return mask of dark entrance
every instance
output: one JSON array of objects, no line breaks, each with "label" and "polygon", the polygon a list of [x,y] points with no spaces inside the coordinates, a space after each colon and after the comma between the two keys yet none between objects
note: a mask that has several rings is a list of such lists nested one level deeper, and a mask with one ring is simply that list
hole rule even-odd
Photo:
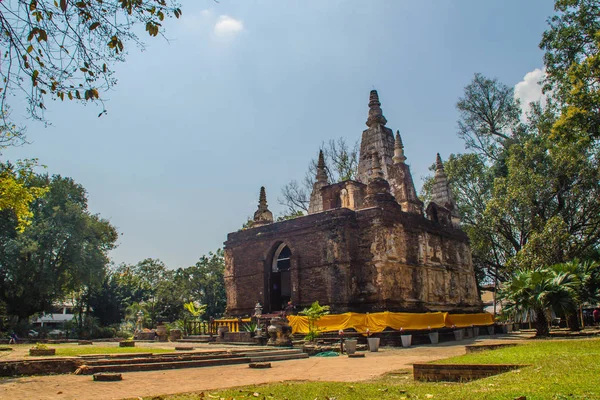
[{"label": "dark entrance", "polygon": [[290,249],[283,242],[277,249],[274,254],[270,271],[269,281],[270,303],[270,307],[271,311],[279,311],[284,310],[287,304],[291,299],[291,284],[290,279],[291,253]]}]

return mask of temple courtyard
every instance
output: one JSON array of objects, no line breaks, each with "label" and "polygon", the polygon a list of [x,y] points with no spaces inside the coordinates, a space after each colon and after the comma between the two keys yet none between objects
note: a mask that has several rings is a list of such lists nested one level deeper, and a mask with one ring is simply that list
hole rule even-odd
[{"label": "temple courtyard", "polygon": [[[311,357],[305,359],[273,362],[271,369],[250,369],[246,364],[145,372],[128,372],[123,374],[123,380],[119,382],[94,382],[91,376],[74,374],[12,378],[0,378],[0,399],[133,399],[189,392],[205,393],[206,398],[222,398],[213,393],[218,390],[252,385],[275,384],[286,382],[300,381],[349,383],[356,382],[400,380],[406,382],[412,381],[412,364],[440,360],[465,354],[465,346],[475,344],[498,344],[505,343],[534,344],[548,342],[561,346],[587,343],[598,349],[600,342],[596,339],[555,339],[547,341],[530,340],[533,333],[511,334],[441,343],[434,345],[421,345],[408,348],[382,347],[379,352],[367,352],[365,358],[331,357]],[[0,362],[12,359],[30,359],[26,354],[29,345],[20,345],[0,356]],[[173,350],[173,344],[147,343],[136,343],[136,349],[156,352]],[[230,346],[195,344],[195,352],[222,350],[240,351],[240,346]],[[259,391],[251,393],[244,389],[238,393],[244,398],[248,394],[263,398]],[[600,393],[589,393],[590,397],[574,395],[568,398],[597,398]],[[179,399],[205,398],[199,395],[191,397],[173,397]],[[96,349],[103,346],[117,346],[113,343],[99,345]],[[402,398],[397,396],[390,397],[386,395],[381,398]],[[453,382],[445,385],[461,385]],[[280,398],[275,395],[267,398]],[[227,394],[226,398],[231,398],[231,394]],[[528,399],[545,397],[527,397]],[[381,389],[384,393],[389,389]]]}]

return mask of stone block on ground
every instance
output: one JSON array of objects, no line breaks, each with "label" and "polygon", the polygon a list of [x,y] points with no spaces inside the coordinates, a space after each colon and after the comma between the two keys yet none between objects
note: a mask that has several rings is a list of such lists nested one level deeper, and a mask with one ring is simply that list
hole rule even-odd
[{"label": "stone block on ground", "polygon": [[259,369],[271,368],[271,363],[269,362],[252,362],[254,363],[249,363],[249,366],[250,368]]},{"label": "stone block on ground", "polygon": [[365,358],[365,354],[363,353],[356,353],[352,354],[348,354],[348,358]]},{"label": "stone block on ground", "polygon": [[112,381],[121,381],[122,379],[122,374],[118,373],[95,373],[97,374],[93,374],[93,381],[105,381],[103,382]]},{"label": "stone block on ground", "polygon": [[119,343],[119,347],[135,347],[135,341],[122,341],[120,342]]}]

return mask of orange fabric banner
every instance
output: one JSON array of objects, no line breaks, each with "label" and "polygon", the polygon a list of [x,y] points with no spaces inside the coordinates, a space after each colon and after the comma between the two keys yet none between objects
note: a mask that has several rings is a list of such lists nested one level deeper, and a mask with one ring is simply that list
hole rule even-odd
[{"label": "orange fabric banner", "polygon": [[[360,333],[364,333],[368,330],[373,333],[381,332],[388,327],[395,330],[420,330],[437,329],[447,327],[454,327],[481,326],[490,325],[494,322],[491,314],[484,313],[476,314],[451,314],[438,312],[430,313],[403,313],[385,312],[364,314],[348,312],[343,314],[331,314],[321,317],[316,324],[320,332],[333,332],[351,328]],[[292,316],[287,317],[293,333],[307,334],[309,331],[308,318],[304,316]]]}]

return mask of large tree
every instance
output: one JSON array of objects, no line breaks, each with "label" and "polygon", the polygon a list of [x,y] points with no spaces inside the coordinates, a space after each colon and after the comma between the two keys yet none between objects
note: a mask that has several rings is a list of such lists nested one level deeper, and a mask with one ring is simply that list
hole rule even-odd
[{"label": "large tree", "polygon": [[67,294],[101,283],[108,260],[108,252],[113,248],[117,238],[116,230],[108,221],[90,213],[87,207],[87,195],[85,189],[71,179],[56,175],[51,178],[39,175],[37,185],[50,188],[45,196],[34,201],[31,206],[33,214],[31,225],[23,232],[18,232],[18,222],[14,213],[7,209],[0,213],[0,220],[3,228],[0,232],[0,301],[5,302],[8,313],[22,320],[37,312],[48,311],[54,302],[64,298]]},{"label": "large tree", "polygon": [[0,116],[4,122],[0,132],[0,146],[14,144],[23,140],[23,129],[15,126],[9,117],[9,102],[15,94],[27,100],[29,116],[42,121],[48,98],[55,100],[84,102],[101,100],[101,93],[115,86],[114,67],[117,62],[124,61],[126,52],[131,43],[142,48],[143,44],[133,29],[136,24],[143,24],[150,37],[161,33],[163,19],[171,16],[180,17],[181,11],[175,0],[84,0],[80,1],[62,0],[6,0],[0,2],[0,44],[2,51],[0,62],[0,75],[2,82],[0,89]]},{"label": "large tree", "polygon": [[547,76],[545,82],[545,90],[553,98],[560,110],[560,115],[553,129],[555,134],[572,138],[579,137],[600,138],[600,8],[600,3],[596,0],[556,0],[555,5],[556,14],[548,20],[550,27],[544,34],[540,46],[545,52],[544,59]]},{"label": "large tree", "polygon": [[206,306],[206,311],[202,318],[207,319],[211,317],[219,317],[225,312],[226,302],[226,298],[224,282],[224,272],[225,266],[224,257],[224,253],[222,249],[218,249],[215,253],[211,252],[207,255],[201,257],[197,263],[193,266],[186,268],[183,273],[188,281],[190,293],[190,299],[187,301],[197,301]]},{"label": "large tree", "polygon": [[31,203],[46,192],[48,188],[31,185],[31,182],[36,178],[32,167],[36,164],[36,160],[19,161],[15,164],[7,163],[0,163],[0,212],[5,211],[12,214],[16,219],[16,227],[17,231],[22,232],[26,226],[30,224],[33,216],[33,212],[30,208]]}]

